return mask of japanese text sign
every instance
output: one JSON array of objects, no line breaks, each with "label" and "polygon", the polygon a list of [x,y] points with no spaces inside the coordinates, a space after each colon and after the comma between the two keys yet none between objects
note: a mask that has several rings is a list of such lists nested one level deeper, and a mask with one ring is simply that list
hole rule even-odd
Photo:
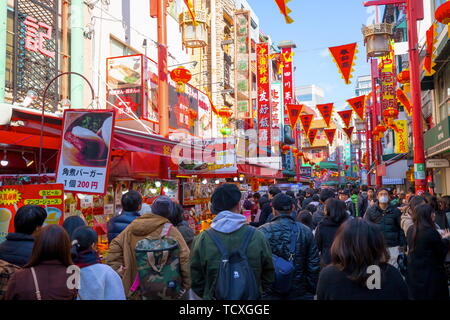
[{"label": "japanese text sign", "polygon": [[293,70],[293,52],[291,48],[282,48],[283,70],[283,102],[285,107],[284,110],[284,125],[289,125],[289,117],[287,113],[286,106],[288,104],[295,103],[294,95]]},{"label": "japanese text sign", "polygon": [[324,129],[324,132],[328,140],[330,145],[333,145],[334,137],[335,137],[336,129]]},{"label": "japanese text sign", "polygon": [[47,40],[52,40],[52,33],[53,27],[43,22],[38,21],[37,19],[29,15],[27,15],[23,23],[26,27],[25,34],[25,47],[27,50],[42,54],[50,58],[55,58],[55,52],[50,51],[46,49],[45,42]]},{"label": "japanese text sign", "polygon": [[353,126],[348,128],[343,128],[344,133],[345,132],[351,142],[353,131],[354,131],[354,127]]},{"label": "japanese text sign", "polygon": [[328,128],[330,125],[330,123],[333,111],[334,104],[333,103],[330,103],[326,104],[319,104],[318,103],[317,108],[321,114]]},{"label": "japanese text sign", "polygon": [[343,111],[339,111],[338,114],[339,114],[341,118],[344,123],[344,124],[347,129],[350,125],[351,120],[352,116],[353,110],[347,110]]},{"label": "japanese text sign", "polygon": [[394,65],[394,58],[395,58],[393,49],[392,47],[391,52],[388,56],[381,58],[380,66],[381,94],[381,110],[383,111],[389,108],[397,108],[396,91],[396,77]]},{"label": "japanese text sign", "polygon": [[300,117],[303,107],[303,105],[301,105],[287,104],[286,107],[290,123],[290,124],[293,130],[294,129]]},{"label": "japanese text sign", "polygon": [[308,114],[306,115],[301,115],[300,118],[303,128],[306,134],[308,134],[309,131],[311,126],[312,121],[314,116],[312,114]]},{"label": "japanese text sign", "polygon": [[263,148],[260,149],[264,151],[264,147],[270,145],[271,121],[271,105],[270,90],[269,67],[268,53],[269,49],[268,43],[258,43],[256,47],[257,59],[257,85],[258,101],[257,99],[258,107],[258,123],[259,143]]},{"label": "japanese text sign", "polygon": [[310,129],[308,133],[308,138],[311,146],[313,146],[315,140],[317,135],[318,129],[316,128],[312,129]]},{"label": "japanese text sign", "polygon": [[397,120],[394,122],[398,130],[394,131],[395,137],[395,153],[407,153],[409,152],[408,141],[408,135],[407,120]]},{"label": "japanese text sign", "polygon": [[26,205],[37,205],[46,209],[48,215],[43,225],[54,224],[62,224],[64,217],[64,196],[63,185],[59,184],[44,184],[42,185],[25,185],[3,186],[0,187],[0,243],[4,240],[8,232],[14,232],[14,216],[19,208]]},{"label": "japanese text sign", "polygon": [[357,43],[353,43],[334,47],[330,47],[329,50],[337,66],[340,73],[346,84],[350,84],[350,78],[352,78],[353,66],[354,66],[355,56],[357,52]]},{"label": "japanese text sign", "polygon": [[362,122],[364,119],[365,104],[366,96],[364,95],[357,97],[347,100],[347,101],[351,107],[355,112]]},{"label": "japanese text sign", "polygon": [[64,114],[62,144],[60,150],[57,171],[57,182],[63,184],[66,191],[94,194],[105,194],[106,192],[112,142],[114,123],[114,112],[111,110],[66,110]]}]

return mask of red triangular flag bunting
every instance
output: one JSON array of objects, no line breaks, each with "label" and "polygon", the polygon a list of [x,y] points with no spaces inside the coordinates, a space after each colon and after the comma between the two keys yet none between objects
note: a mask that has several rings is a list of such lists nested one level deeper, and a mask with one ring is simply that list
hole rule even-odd
[{"label": "red triangular flag bunting", "polygon": [[328,128],[330,125],[331,117],[332,115],[334,103],[329,103],[327,104],[319,104],[318,103],[317,108],[321,114]]},{"label": "red triangular flag bunting", "polygon": [[330,146],[333,145],[334,137],[335,137],[336,129],[324,129],[325,135],[326,135],[329,142]]},{"label": "red triangular flag bunting", "polygon": [[314,141],[315,141],[318,130],[316,127],[315,129],[311,129],[309,130],[308,135],[309,141],[311,146],[313,146]]},{"label": "red triangular flag bunting", "polygon": [[424,59],[423,67],[426,72],[427,77],[428,76],[432,76],[436,71],[432,68],[434,68],[436,64],[434,61],[435,55],[434,55],[436,40],[437,33],[436,30],[436,25],[433,23],[426,33],[426,55]]},{"label": "red triangular flag bunting", "polygon": [[348,128],[343,128],[344,132],[346,133],[350,140],[351,142],[351,137],[353,133],[354,127],[350,127]]},{"label": "red triangular flag bunting", "polygon": [[312,121],[314,116],[310,114],[306,114],[308,115],[304,115],[300,116],[300,119],[304,130],[307,135],[309,131],[311,126]]},{"label": "red triangular flag bunting", "polygon": [[301,105],[287,104],[286,106],[289,119],[292,129],[294,129],[296,125],[301,114],[302,108],[303,110],[303,105]]},{"label": "red triangular flag bunting", "polygon": [[400,104],[404,106],[405,110],[409,116],[411,116],[412,108],[410,101],[408,97],[403,90],[399,88],[396,92],[397,99]]},{"label": "red triangular flag bunting", "polygon": [[347,100],[347,101],[352,108],[360,119],[362,122],[364,119],[365,104],[366,96],[364,95],[362,96],[357,97]]},{"label": "red triangular flag bunting", "polygon": [[348,128],[350,125],[352,115],[353,111],[354,110],[344,110],[346,111],[342,111],[338,112],[338,113],[343,121],[346,128]]},{"label": "red triangular flag bunting", "polygon": [[338,69],[342,76],[346,84],[350,84],[351,73],[352,73],[355,59],[355,55],[357,52],[357,43],[353,43],[334,47],[330,47],[329,50],[334,60],[337,65]]}]

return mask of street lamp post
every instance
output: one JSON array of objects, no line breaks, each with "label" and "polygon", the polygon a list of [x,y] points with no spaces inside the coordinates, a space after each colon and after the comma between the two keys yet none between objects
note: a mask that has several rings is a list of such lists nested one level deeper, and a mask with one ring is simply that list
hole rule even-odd
[{"label": "street lamp post", "polygon": [[412,115],[413,131],[415,179],[415,184],[416,194],[420,195],[426,190],[425,159],[423,133],[421,96],[420,77],[420,70],[418,46],[417,21],[423,20],[423,4],[422,0],[382,0],[378,1],[369,1],[364,3],[364,6],[399,4],[406,4],[407,15],[408,39],[411,85]]}]

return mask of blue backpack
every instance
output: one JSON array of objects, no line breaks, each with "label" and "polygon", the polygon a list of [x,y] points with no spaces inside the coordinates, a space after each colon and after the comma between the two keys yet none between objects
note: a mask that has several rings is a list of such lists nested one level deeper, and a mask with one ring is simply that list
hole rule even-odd
[{"label": "blue backpack", "polygon": [[289,255],[289,260],[287,260],[274,254],[272,256],[273,263],[275,271],[275,280],[273,284],[273,288],[277,293],[284,294],[288,293],[290,291],[294,275],[295,267],[294,258],[295,260],[295,254],[296,244],[299,238],[300,230],[298,224],[294,222],[295,226],[291,231],[291,239],[289,247],[290,257]]},{"label": "blue backpack", "polygon": [[250,241],[256,229],[252,227],[248,227],[248,229],[244,236],[242,243],[239,249],[229,253],[215,230],[211,229],[206,230],[207,233],[215,243],[220,252],[222,257],[215,286],[214,298],[218,300],[256,300],[260,298],[260,293],[254,272],[248,261],[246,254],[246,251]]}]

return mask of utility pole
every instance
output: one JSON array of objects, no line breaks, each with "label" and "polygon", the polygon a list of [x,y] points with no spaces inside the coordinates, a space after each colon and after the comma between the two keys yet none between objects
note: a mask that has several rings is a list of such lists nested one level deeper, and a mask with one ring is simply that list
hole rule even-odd
[{"label": "utility pole", "polygon": [[167,137],[169,133],[169,119],[168,96],[168,69],[167,62],[168,58],[167,47],[167,0],[152,0],[157,2],[157,25],[158,57],[158,99],[160,135],[164,137]]},{"label": "utility pole", "polygon": [[364,3],[364,6],[383,5],[406,4],[406,14],[408,34],[409,60],[410,66],[409,66],[411,82],[412,118],[413,129],[414,159],[415,187],[416,194],[420,195],[426,191],[425,160],[423,133],[423,120],[421,98],[420,75],[420,68],[418,46],[417,21],[423,20],[424,16],[423,4],[423,0],[382,0],[380,1],[369,1]]}]

